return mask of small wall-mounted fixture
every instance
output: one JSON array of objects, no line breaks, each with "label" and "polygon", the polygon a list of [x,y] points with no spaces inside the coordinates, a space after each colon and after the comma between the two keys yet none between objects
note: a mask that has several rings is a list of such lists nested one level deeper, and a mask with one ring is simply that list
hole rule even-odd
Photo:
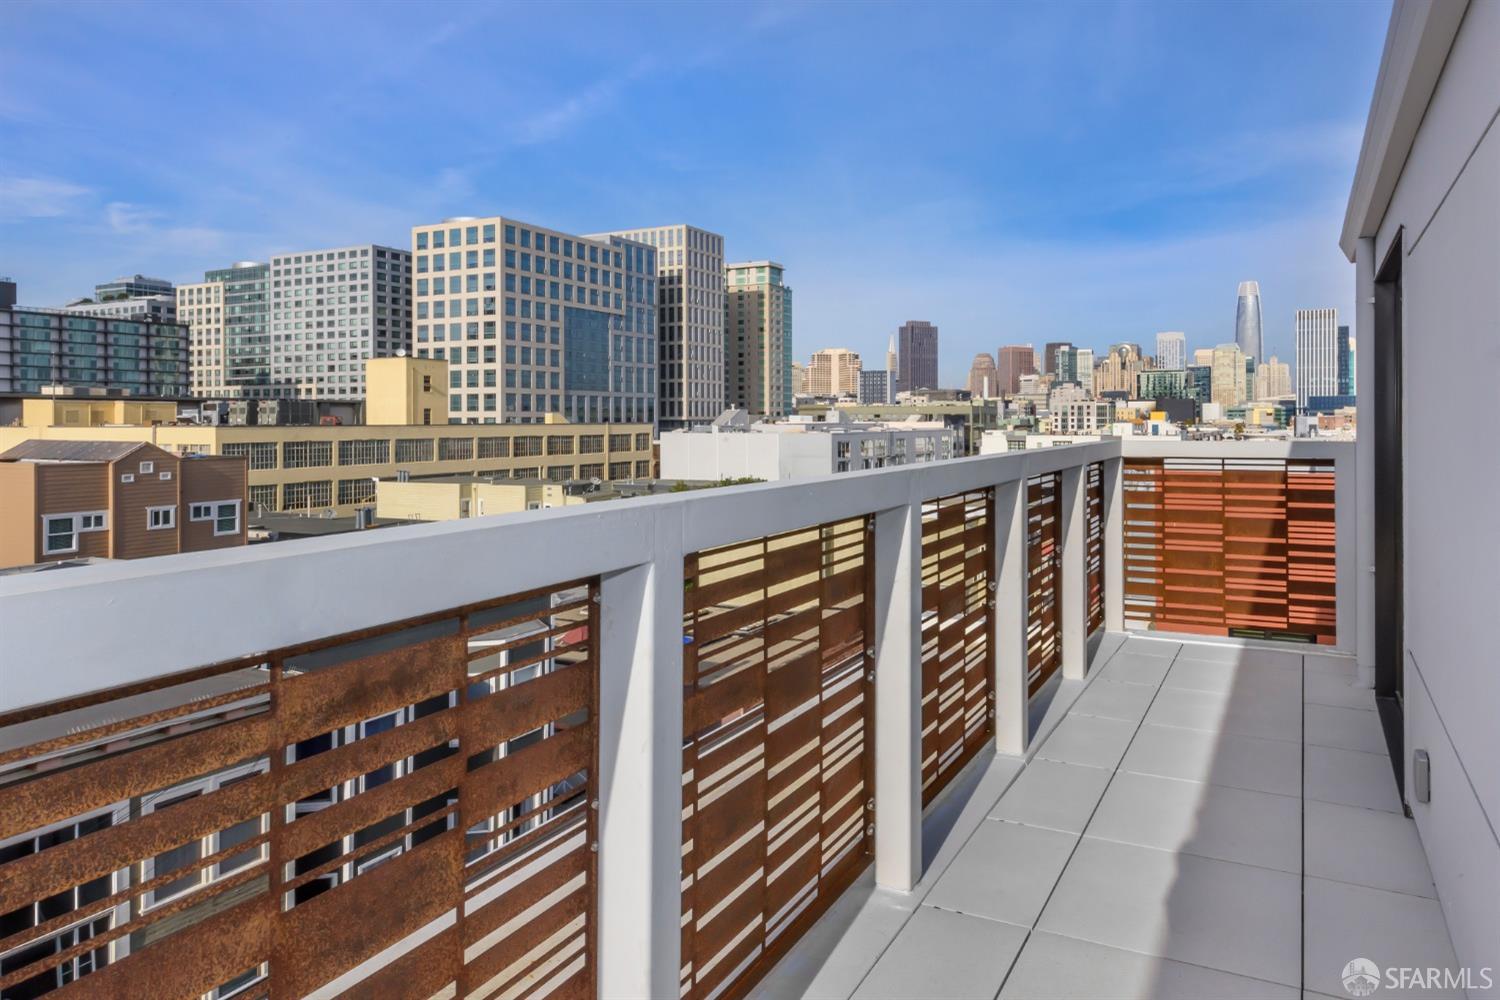
[{"label": "small wall-mounted fixture", "polygon": [[1429,803],[1431,798],[1430,777],[1430,760],[1428,752],[1424,749],[1416,749],[1413,754],[1412,771],[1413,789],[1416,801],[1420,803]]}]

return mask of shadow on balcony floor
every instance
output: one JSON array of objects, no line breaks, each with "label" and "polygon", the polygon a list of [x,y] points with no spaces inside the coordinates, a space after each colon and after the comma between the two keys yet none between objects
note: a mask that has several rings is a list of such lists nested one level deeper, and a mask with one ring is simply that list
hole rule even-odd
[{"label": "shadow on balcony floor", "polygon": [[1381,966],[1457,967],[1415,825],[1402,814],[1371,691],[1354,688],[1352,659],[1285,649],[1112,636],[1101,648],[1089,680],[1059,688],[1039,718],[1032,758],[982,757],[930,811],[924,823],[926,875],[912,894],[878,889],[868,873],[759,985],[759,997],[1253,997],[1342,996],[1344,965],[1361,956]]}]

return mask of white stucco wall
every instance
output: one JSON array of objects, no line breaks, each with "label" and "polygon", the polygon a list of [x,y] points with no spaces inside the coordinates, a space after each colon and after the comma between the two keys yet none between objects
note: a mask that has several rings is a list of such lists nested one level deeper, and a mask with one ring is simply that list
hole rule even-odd
[{"label": "white stucco wall", "polygon": [[1399,233],[1403,240],[1403,316],[1405,568],[1405,726],[1409,798],[1411,751],[1426,748],[1433,764],[1431,803],[1410,802],[1428,855],[1461,965],[1500,967],[1500,672],[1492,625],[1500,605],[1500,450],[1494,443],[1490,404],[1500,360],[1500,48],[1500,2],[1470,2],[1373,244],[1377,268]]}]

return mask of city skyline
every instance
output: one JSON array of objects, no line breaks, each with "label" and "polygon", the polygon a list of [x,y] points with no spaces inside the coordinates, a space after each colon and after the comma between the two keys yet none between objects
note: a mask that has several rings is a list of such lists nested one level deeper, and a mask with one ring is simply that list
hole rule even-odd
[{"label": "city skyline", "polygon": [[[411,226],[456,214],[503,214],[572,233],[687,220],[723,235],[728,258],[780,258],[798,275],[800,346],[840,342],[871,357],[902,318],[924,315],[945,330],[942,382],[961,385],[971,356],[998,343],[1147,341],[1158,330],[1185,330],[1193,344],[1232,340],[1225,290],[1253,274],[1265,288],[1265,353],[1291,357],[1294,309],[1324,303],[1352,316],[1351,271],[1320,236],[1337,218],[1375,68],[1386,5],[1281,7],[1274,18],[1230,7],[942,8],[913,21],[899,6],[872,12],[853,45],[835,8],[757,7],[743,23],[716,9],[595,9],[583,34],[527,8],[432,7],[361,20],[335,4],[311,12],[185,9],[171,19],[143,19],[128,5],[87,9],[13,4],[0,82],[0,128],[9,157],[0,175],[1,272],[14,272],[27,304],[59,304],[84,293],[105,274],[141,272],[186,281],[217,265],[315,246],[404,243]],[[123,99],[141,107],[172,106],[183,119],[233,122],[231,139],[218,129],[174,131],[172,153],[110,111]],[[92,69],[125,46],[176,42],[185,54],[177,70],[128,80]],[[545,64],[520,68],[473,56],[496,27],[530,37],[554,55]],[[774,124],[778,142],[753,138],[744,118],[705,111],[745,104]],[[1247,64],[1226,54],[1274,43],[1291,49],[1283,65]],[[996,53],[954,38],[1005,38],[1005,75],[977,73]],[[948,45],[940,72],[917,75],[905,53],[926,51]],[[504,95],[499,108],[452,100],[451,88]],[[598,171],[599,149],[637,149]],[[951,251],[942,268],[932,266],[931,245]],[[1137,46],[1132,60],[1118,58],[1124,38]]]}]

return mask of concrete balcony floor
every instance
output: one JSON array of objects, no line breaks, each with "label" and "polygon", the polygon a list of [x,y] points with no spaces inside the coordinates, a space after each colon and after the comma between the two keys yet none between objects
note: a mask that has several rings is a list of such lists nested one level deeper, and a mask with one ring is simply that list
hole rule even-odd
[{"label": "concrete balcony floor", "polygon": [[910,895],[874,887],[870,874],[841,899],[757,988],[760,997],[957,998],[1101,997],[1262,998],[1347,995],[1340,980],[1345,963],[1362,956],[1379,966],[1458,967],[1416,828],[1402,812],[1372,693],[1353,686],[1353,659],[1281,648],[1250,647],[1106,635],[1088,681],[1061,681],[1041,715],[1030,759],[981,757],[924,820],[925,877]]}]

